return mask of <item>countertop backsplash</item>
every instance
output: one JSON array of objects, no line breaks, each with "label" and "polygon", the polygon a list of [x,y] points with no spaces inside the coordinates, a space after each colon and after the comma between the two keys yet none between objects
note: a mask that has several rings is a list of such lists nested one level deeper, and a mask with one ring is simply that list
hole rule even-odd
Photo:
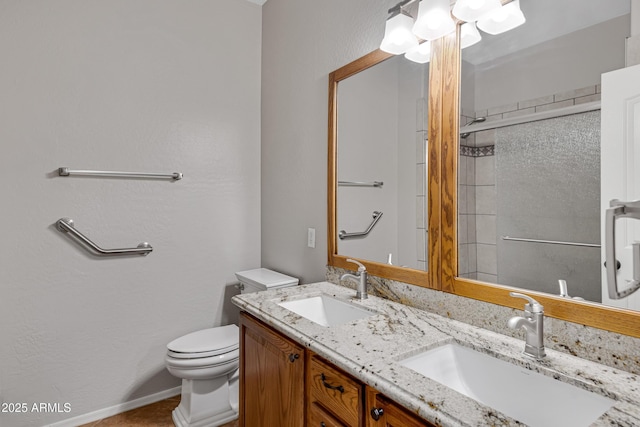
[{"label": "countertop backsplash", "polygon": [[[522,310],[518,310],[435,290],[369,275],[369,293],[373,295],[420,309],[508,336],[525,339],[522,331],[515,331],[507,327],[507,322],[510,317],[522,314]],[[635,374],[640,376],[640,339],[549,317],[545,317],[545,347]],[[326,281],[355,289],[355,283],[351,281],[339,282],[339,277],[348,270],[327,266]]]}]

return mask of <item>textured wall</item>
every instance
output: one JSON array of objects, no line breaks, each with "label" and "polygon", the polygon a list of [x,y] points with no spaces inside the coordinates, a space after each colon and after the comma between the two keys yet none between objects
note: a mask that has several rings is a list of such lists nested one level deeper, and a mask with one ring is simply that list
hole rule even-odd
[{"label": "textured wall", "polygon": [[[236,313],[227,306],[235,271],[260,266],[260,70],[261,6],[244,1],[100,0],[17,1],[1,0],[0,5],[0,123],[1,165],[0,324],[0,402],[70,402],[71,413],[0,414],[0,426],[36,426],[84,414],[178,386],[180,382],[165,371],[163,359],[167,342],[184,333],[233,320]],[[67,216],[74,219],[79,230],[104,247],[128,247],[148,240],[155,249],[148,257],[97,259],[54,228],[56,219]],[[177,182],[144,180],[58,177],[54,170],[62,166],[83,169],[183,172],[184,179]]]},{"label": "textured wall", "polygon": [[[304,284],[324,279],[327,256],[327,193],[326,189],[328,78],[330,72],[377,48],[383,36],[387,11],[393,2],[378,0],[357,0],[348,2],[333,0],[318,2],[307,0],[269,0],[263,7],[262,123],[262,263],[264,267],[276,269],[300,278]],[[307,231],[309,227],[316,228],[316,249],[307,248]]]}]

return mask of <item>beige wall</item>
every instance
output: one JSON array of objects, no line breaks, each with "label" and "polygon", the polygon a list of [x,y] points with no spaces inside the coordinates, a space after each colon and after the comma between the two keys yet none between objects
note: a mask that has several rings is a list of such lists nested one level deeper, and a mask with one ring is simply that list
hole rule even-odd
[{"label": "beige wall", "polygon": [[[260,100],[261,6],[244,1],[100,0],[0,0],[0,167],[3,173],[0,182],[0,401],[29,403],[28,414],[0,414],[0,425],[16,427],[42,425],[96,411],[179,386],[179,380],[168,374],[163,361],[167,342],[185,333],[231,321],[237,314],[225,305],[234,291],[235,271],[260,266]],[[73,217],[79,230],[104,247],[129,247],[148,240],[155,250],[146,257],[96,259],[53,226],[60,217]],[[185,178],[177,182],[143,180],[57,177],[56,168],[64,166],[81,169],[182,172]],[[70,403],[70,413],[32,413],[31,403]]]}]

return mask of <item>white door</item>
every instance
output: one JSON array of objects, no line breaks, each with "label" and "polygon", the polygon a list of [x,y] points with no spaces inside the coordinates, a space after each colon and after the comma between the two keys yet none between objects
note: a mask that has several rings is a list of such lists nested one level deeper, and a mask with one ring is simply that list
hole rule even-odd
[{"label": "white door", "polygon": [[[605,236],[604,227],[605,213],[611,199],[618,199],[625,202],[640,200],[640,64],[608,73],[602,74],[601,169],[601,238],[602,246],[601,257],[603,264],[605,259]],[[628,287],[627,282],[632,279],[633,272],[632,249],[631,244],[636,241],[640,241],[640,220],[630,219],[619,219],[616,224],[616,256],[622,265],[617,276],[618,288],[622,290]],[[640,290],[623,299],[615,300],[608,298],[606,271],[602,268],[602,299],[604,304],[629,309],[640,310]]]}]

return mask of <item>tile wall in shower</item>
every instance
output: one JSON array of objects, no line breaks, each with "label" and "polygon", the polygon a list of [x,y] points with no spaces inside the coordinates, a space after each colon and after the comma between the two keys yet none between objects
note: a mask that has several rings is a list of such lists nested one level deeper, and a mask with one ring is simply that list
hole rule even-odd
[{"label": "tile wall in shower", "polygon": [[[496,186],[496,153],[500,148],[496,143],[496,129],[491,129],[470,134],[467,138],[460,138],[460,147],[458,189],[458,276],[499,284],[498,272],[496,223],[497,219]],[[460,122],[463,126],[476,117],[486,117],[487,121],[493,121],[571,106],[600,100],[600,84],[586,87],[477,111],[463,111]]]}]

